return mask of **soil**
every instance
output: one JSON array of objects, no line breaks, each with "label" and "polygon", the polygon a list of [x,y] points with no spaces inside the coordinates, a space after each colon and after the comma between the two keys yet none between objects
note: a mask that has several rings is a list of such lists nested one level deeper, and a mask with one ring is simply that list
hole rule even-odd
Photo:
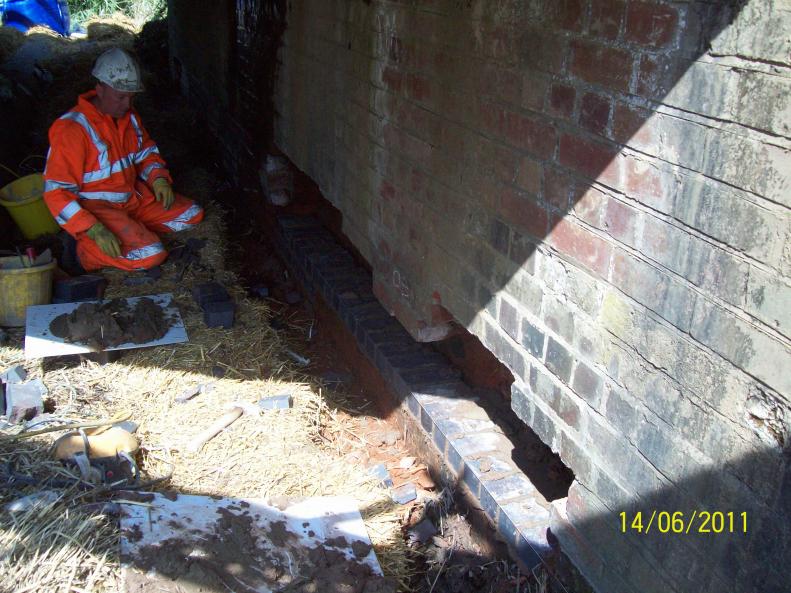
[{"label": "soil", "polygon": [[50,330],[54,336],[61,338],[70,343],[78,343],[97,351],[118,346],[125,343],[142,344],[156,340],[164,336],[171,326],[172,321],[154,301],[148,298],[140,298],[132,308],[125,299],[114,299],[105,303],[83,303],[70,313],[65,313],[52,320]]},{"label": "soil", "polygon": [[[395,593],[395,584],[380,575],[373,574],[370,566],[356,559],[350,559],[336,547],[349,547],[342,537],[309,548],[281,521],[274,522],[262,533],[246,510],[239,513],[221,507],[218,511],[219,516],[210,531],[193,530],[137,550],[133,558],[124,558],[125,563],[132,562],[134,567],[127,570],[125,581],[127,593],[161,592],[198,593],[236,591],[240,592],[317,593]],[[131,542],[136,535],[133,530],[126,535]]]}]

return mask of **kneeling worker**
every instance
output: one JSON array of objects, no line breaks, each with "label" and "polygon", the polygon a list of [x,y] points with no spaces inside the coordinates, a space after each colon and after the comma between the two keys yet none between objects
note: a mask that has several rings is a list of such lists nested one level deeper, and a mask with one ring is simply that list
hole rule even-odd
[{"label": "kneeling worker", "polygon": [[193,201],[173,192],[170,175],[154,141],[149,136],[132,104],[135,93],[143,91],[139,66],[132,56],[122,49],[114,48],[103,53],[96,61],[91,74],[98,80],[95,89],[79,96],[77,105],[56,121],[49,130],[50,151],[47,158],[44,199],[56,220],[77,242],[77,255],[83,268],[88,271],[109,267],[131,270],[149,269],[163,262],[167,255],[158,235],[190,228],[203,220],[204,210]]}]

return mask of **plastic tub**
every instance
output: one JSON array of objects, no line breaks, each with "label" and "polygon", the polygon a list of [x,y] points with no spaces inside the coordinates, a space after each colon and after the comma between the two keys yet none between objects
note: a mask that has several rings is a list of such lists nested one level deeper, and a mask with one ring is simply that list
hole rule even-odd
[{"label": "plastic tub", "polygon": [[[17,327],[24,326],[26,321],[26,310],[27,306],[47,304],[51,302],[53,275],[57,262],[53,260],[52,262],[39,266],[24,268],[0,268],[0,326],[11,327]],[[12,258],[1,258],[7,260]]]},{"label": "plastic tub", "polygon": [[14,221],[27,239],[33,239],[41,235],[58,232],[60,228],[43,200],[43,193],[44,183],[42,174],[34,174],[22,177],[0,189],[0,202],[8,211]]}]

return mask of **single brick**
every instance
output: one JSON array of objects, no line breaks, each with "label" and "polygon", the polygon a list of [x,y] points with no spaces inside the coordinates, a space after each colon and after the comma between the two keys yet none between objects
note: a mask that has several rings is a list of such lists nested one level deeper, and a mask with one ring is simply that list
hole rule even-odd
[{"label": "single brick", "polygon": [[572,383],[572,389],[581,396],[594,408],[598,408],[600,404],[603,388],[603,382],[602,378],[583,362],[578,362]]},{"label": "single brick", "polygon": [[453,447],[463,457],[475,456],[487,452],[503,450],[511,450],[513,446],[508,439],[499,433],[493,432],[471,435],[456,439],[448,439]]},{"label": "single brick", "polygon": [[551,89],[549,106],[552,113],[563,117],[570,118],[574,110],[574,106],[576,91],[573,86],[561,84],[554,84]]},{"label": "single brick", "polygon": [[516,380],[511,387],[511,408],[523,422],[528,425],[532,425],[532,407],[531,402],[532,396],[528,394],[527,390],[517,385]]},{"label": "single brick", "polygon": [[607,40],[615,40],[618,36],[621,26],[623,18],[625,5],[625,0],[591,0],[591,14],[589,28],[591,35]]},{"label": "single brick", "polygon": [[497,502],[485,488],[480,488],[480,496],[479,500],[484,511],[495,524],[497,524],[497,517],[499,508],[499,504]]},{"label": "single brick", "polygon": [[482,488],[478,474],[472,471],[468,463],[465,463],[464,469],[461,478],[476,499],[480,500]]},{"label": "single brick", "polygon": [[555,424],[538,406],[533,406],[533,423],[530,425],[542,441],[554,450],[556,446],[556,442],[557,436]]},{"label": "single brick", "polygon": [[535,357],[540,360],[543,360],[545,337],[544,333],[533,325],[529,320],[523,318],[522,327],[522,345]]},{"label": "single brick", "polygon": [[268,396],[261,399],[256,404],[263,410],[289,409],[289,408],[293,407],[293,398],[291,394],[280,394],[278,395]]},{"label": "single brick", "polygon": [[603,135],[607,129],[610,117],[611,109],[611,105],[609,99],[594,93],[588,93],[583,96],[580,107],[580,123],[583,127],[596,134]]},{"label": "single brick", "polygon": [[84,275],[63,280],[56,281],[53,286],[53,292],[52,303],[62,303],[77,302],[91,300],[97,300],[102,298],[107,282],[102,276],[96,275]]},{"label": "single brick", "polygon": [[674,38],[677,30],[678,20],[678,12],[674,6],[668,4],[653,2],[633,1],[628,4],[626,15],[624,36],[627,41],[653,47],[662,47],[668,45]]},{"label": "single brick", "polygon": [[204,322],[208,328],[222,327],[224,329],[230,329],[234,323],[234,303],[229,300],[224,301],[213,301],[207,302],[203,305],[204,317]]},{"label": "single brick", "polygon": [[493,218],[491,222],[489,237],[489,241],[492,246],[496,250],[504,255],[508,255],[509,244],[510,240],[510,229],[506,224],[495,218]]},{"label": "single brick", "polygon": [[546,356],[546,367],[565,383],[568,384],[570,379],[573,360],[571,353],[561,344],[550,337],[548,340]]},{"label": "single brick", "polygon": [[210,282],[197,285],[192,290],[192,296],[196,303],[203,309],[207,303],[219,301],[230,301],[230,296],[225,288],[217,282]]},{"label": "single brick", "polygon": [[538,492],[535,487],[529,479],[524,474],[517,474],[496,480],[484,482],[484,486],[489,492],[498,502],[517,498],[528,495],[533,495]]},{"label": "single brick", "polygon": [[445,437],[454,438],[475,433],[490,431],[496,431],[497,427],[492,421],[487,419],[451,418],[442,418],[436,420],[436,427],[447,436]]},{"label": "single brick", "polygon": [[587,41],[578,40],[571,43],[573,55],[572,56],[570,70],[573,75],[589,83],[600,85],[622,92],[628,92],[632,73],[633,61],[632,54],[626,50],[610,47]]},{"label": "single brick", "polygon": [[515,307],[506,300],[505,299],[501,299],[499,310],[499,319],[500,325],[515,341],[519,341],[519,316]]}]

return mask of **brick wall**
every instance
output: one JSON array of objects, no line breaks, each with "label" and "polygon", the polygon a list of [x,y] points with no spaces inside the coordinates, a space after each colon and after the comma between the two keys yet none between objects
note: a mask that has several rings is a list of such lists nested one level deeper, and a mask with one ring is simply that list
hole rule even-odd
[{"label": "brick wall", "polygon": [[[277,144],[344,214],[344,231],[374,268],[376,295],[420,341],[445,337],[451,318],[466,326],[514,372],[512,408],[576,473],[567,504],[557,509],[556,531],[562,545],[599,590],[608,592],[781,591],[786,585],[783,562],[791,552],[791,372],[791,217],[791,102],[791,8],[786,0],[713,1],[543,0],[497,2],[444,0],[291,0],[278,63],[275,137]],[[620,532],[620,513],[644,512],[644,528],[654,510],[748,512],[748,534],[683,534]]]}]

